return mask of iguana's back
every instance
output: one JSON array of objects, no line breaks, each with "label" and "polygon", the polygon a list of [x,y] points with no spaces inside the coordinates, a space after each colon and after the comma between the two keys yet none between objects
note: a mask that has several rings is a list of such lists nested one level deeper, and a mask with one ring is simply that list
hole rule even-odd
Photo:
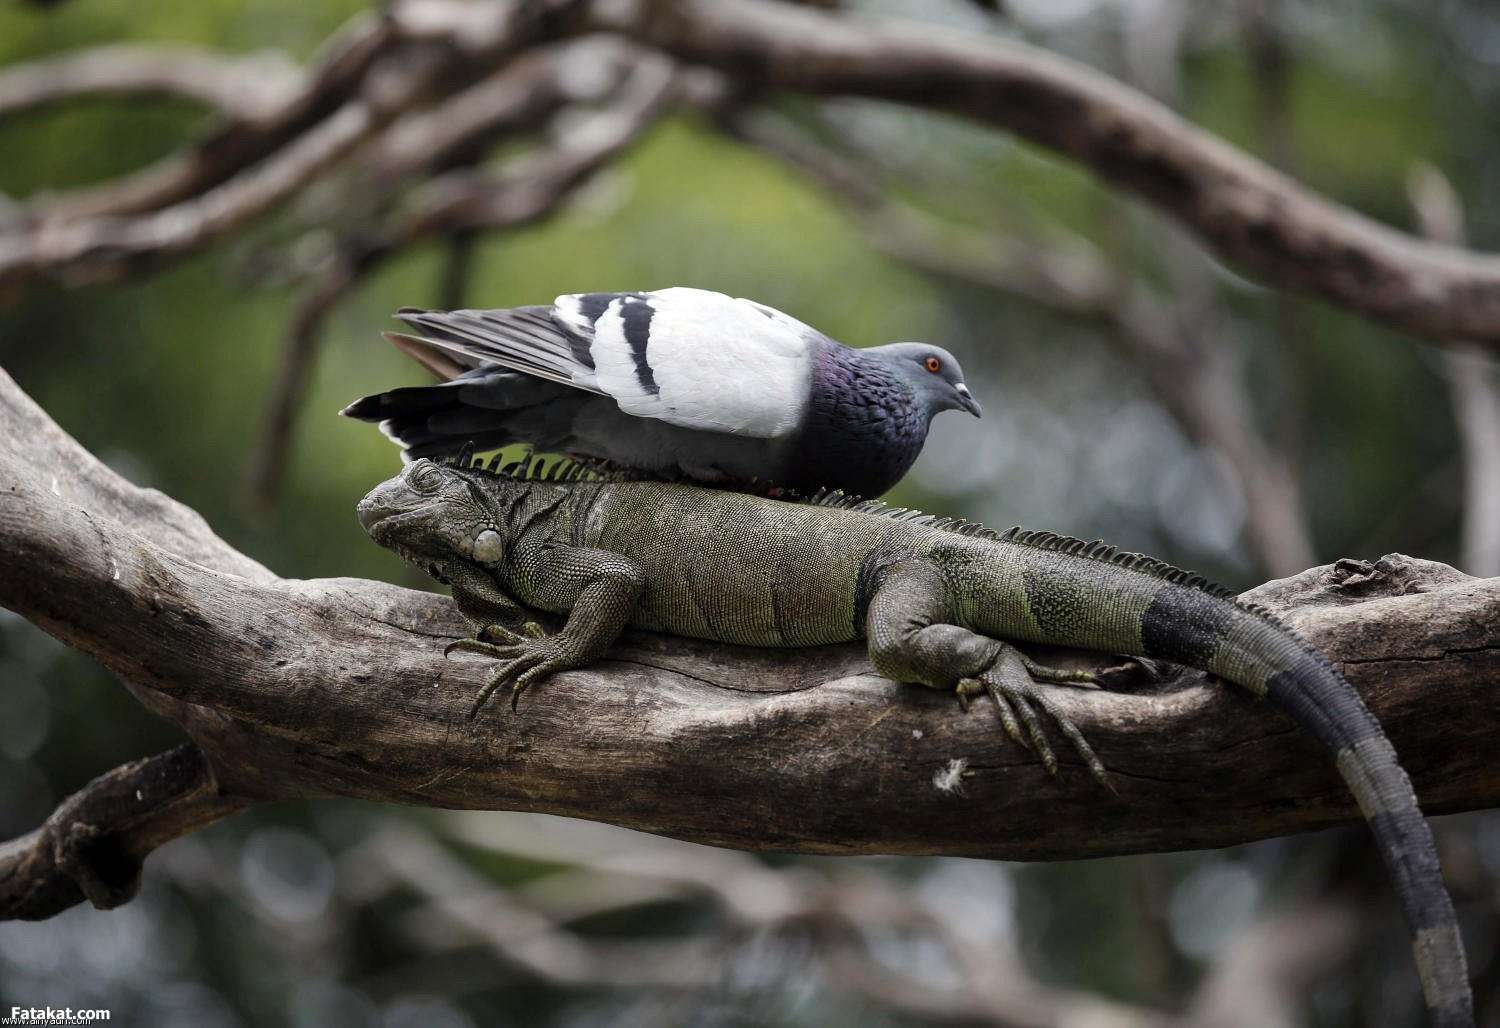
[{"label": "iguana's back", "polygon": [[645,571],[646,591],[632,624],[639,628],[735,643],[778,647],[816,645],[853,640],[863,635],[863,617],[873,558],[885,552],[918,553],[958,536],[927,525],[856,510],[779,501],[755,496],[656,482],[618,482],[600,488],[585,484],[573,488],[595,493],[575,534],[576,542],[629,557]]}]

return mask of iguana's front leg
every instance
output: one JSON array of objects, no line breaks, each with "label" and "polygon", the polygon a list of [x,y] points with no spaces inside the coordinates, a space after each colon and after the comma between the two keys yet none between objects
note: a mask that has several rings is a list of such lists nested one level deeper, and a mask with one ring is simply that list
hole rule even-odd
[{"label": "iguana's front leg", "polygon": [[1111,788],[1104,767],[1075,725],[1037,687],[1032,674],[1055,681],[1078,681],[1080,676],[1038,665],[1006,643],[973,632],[954,623],[945,578],[932,564],[919,560],[900,563],[886,570],[867,608],[866,627],[871,662],[880,674],[896,680],[955,690],[966,707],[968,696],[982,691],[989,694],[997,706],[1005,732],[1018,743],[1035,747],[1049,773],[1057,774],[1057,759],[1046,739],[1035,708],[1040,708],[1066,735],[1098,781]]},{"label": "iguana's front leg", "polygon": [[534,639],[507,632],[510,641],[502,646],[475,640],[461,640],[450,645],[445,653],[457,649],[494,656],[502,661],[477,696],[469,715],[472,719],[492,693],[507,682],[511,684],[511,705],[514,710],[523,691],[535,682],[559,671],[582,667],[600,658],[628,623],[644,589],[645,577],[634,561],[607,551],[550,544],[533,557],[524,573],[538,583],[535,600],[540,607],[570,611],[563,629],[555,634]]},{"label": "iguana's front leg", "polygon": [[518,637],[539,638],[544,633],[529,611],[501,588],[490,573],[465,561],[453,560],[436,567],[439,577],[450,585],[453,598],[461,613],[476,626],[476,640],[514,642]]}]

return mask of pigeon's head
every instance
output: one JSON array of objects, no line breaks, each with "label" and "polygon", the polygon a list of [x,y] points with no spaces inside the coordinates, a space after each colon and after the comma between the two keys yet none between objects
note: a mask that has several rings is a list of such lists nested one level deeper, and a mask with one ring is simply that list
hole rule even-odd
[{"label": "pigeon's head", "polygon": [[963,372],[957,360],[947,350],[930,344],[915,342],[901,342],[876,348],[888,357],[904,379],[913,389],[920,404],[932,414],[949,409],[964,410],[979,418],[983,410],[965,385]]}]

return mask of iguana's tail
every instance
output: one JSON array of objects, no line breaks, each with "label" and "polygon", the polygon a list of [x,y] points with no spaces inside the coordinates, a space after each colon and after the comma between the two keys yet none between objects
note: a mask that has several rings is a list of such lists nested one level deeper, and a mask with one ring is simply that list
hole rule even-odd
[{"label": "iguana's tail", "polygon": [[1333,754],[1339,771],[1359,803],[1390,874],[1412,934],[1415,957],[1431,1022],[1443,1028],[1468,1028],[1474,1021],[1465,957],[1452,903],[1444,885],[1432,834],[1410,782],[1380,724],[1348,681],[1324,658],[1270,614],[1183,582],[1162,584],[1140,620],[1144,655],[1201,667],[1262,695],[1281,707]]},{"label": "iguana's tail", "polygon": [[[1105,545],[1014,528],[997,539],[1033,551],[1018,560],[1004,559],[992,581],[1003,584],[994,597],[978,596],[976,608],[993,608],[986,634],[1157,658],[1209,671],[1277,704],[1330,751],[1359,804],[1391,876],[1408,925],[1430,1020],[1443,1028],[1472,1028],[1473,1012],[1466,963],[1452,902],[1444,886],[1431,830],[1420,810],[1410,782],[1382,728],[1352,686],[1323,657],[1268,611],[1242,602],[1202,578],[1136,554],[1119,553]],[[1019,584],[1025,601],[1014,602]]]}]

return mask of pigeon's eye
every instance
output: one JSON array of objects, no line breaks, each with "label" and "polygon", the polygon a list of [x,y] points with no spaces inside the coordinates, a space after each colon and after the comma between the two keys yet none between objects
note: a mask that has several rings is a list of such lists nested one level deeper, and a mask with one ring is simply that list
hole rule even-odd
[{"label": "pigeon's eye", "polygon": [[935,356],[928,356],[923,363],[927,371],[936,374],[941,370],[942,366],[941,360]]}]

